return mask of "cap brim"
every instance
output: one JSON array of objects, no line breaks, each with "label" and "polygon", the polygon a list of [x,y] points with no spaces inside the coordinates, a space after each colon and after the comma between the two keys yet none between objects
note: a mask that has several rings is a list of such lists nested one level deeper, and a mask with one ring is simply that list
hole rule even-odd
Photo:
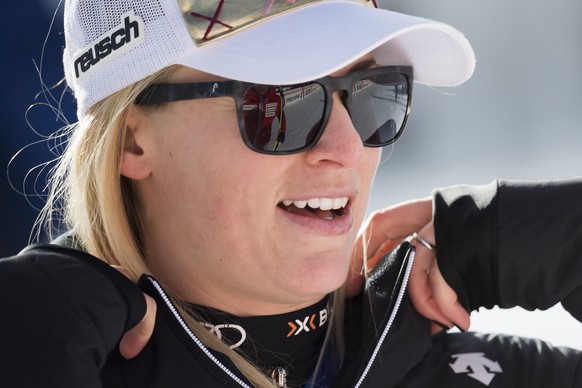
[{"label": "cap brim", "polygon": [[455,86],[461,84],[471,77],[475,66],[475,57],[471,46],[461,32],[446,24],[393,12],[366,7],[355,3],[338,0],[315,3],[278,16],[224,38],[200,47],[192,46],[191,50],[180,60],[180,64],[227,78],[266,84],[290,84],[303,82],[319,78],[339,70],[372,51],[379,65],[410,65],[414,67],[415,82],[436,86]]}]

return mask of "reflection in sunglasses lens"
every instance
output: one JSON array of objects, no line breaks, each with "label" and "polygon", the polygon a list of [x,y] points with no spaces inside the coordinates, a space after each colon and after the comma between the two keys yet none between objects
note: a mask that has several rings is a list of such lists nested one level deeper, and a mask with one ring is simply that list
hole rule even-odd
[{"label": "reflection in sunglasses lens", "polygon": [[[310,82],[302,84],[287,86],[256,85],[248,89],[243,95],[243,112],[244,130],[247,142],[256,150],[276,153],[302,150],[312,145],[321,134],[321,124],[326,113],[326,90],[320,83]],[[355,82],[352,87],[345,102],[353,124],[360,136],[364,145],[374,147],[383,146],[393,142],[403,128],[407,113],[408,103],[408,86],[406,77],[399,73],[391,72],[370,75]]]},{"label": "reflection in sunglasses lens", "polygon": [[348,107],[354,125],[365,145],[370,146],[380,146],[388,144],[396,138],[404,123],[408,102],[407,84],[404,76],[398,75],[396,80],[394,74],[377,74],[356,82],[353,89],[351,98],[348,102]]},{"label": "reflection in sunglasses lens", "polygon": [[245,130],[248,141],[257,149],[268,151],[291,151],[304,148],[313,142],[323,117],[325,105],[325,93],[323,87],[315,82],[297,85],[280,87],[273,86],[260,89],[256,87],[250,89],[245,93],[243,103],[243,114]]}]

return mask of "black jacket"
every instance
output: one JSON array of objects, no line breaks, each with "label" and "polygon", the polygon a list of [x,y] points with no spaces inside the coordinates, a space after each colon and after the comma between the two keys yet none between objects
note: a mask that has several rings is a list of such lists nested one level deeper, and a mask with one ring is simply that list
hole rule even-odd
[{"label": "black jacket", "polygon": [[[0,352],[0,387],[237,387],[250,385],[226,357],[205,348],[183,323],[160,286],[152,277],[142,276],[137,287],[101,261],[81,251],[53,245],[36,245],[28,248],[17,256],[0,260]],[[435,192],[435,228],[440,270],[468,310],[497,305],[504,307],[547,308],[559,302],[578,319],[582,318],[582,181],[532,184],[496,182],[484,187],[453,187]],[[366,284],[365,293],[349,301],[346,307],[346,357],[331,386],[340,387],[582,387],[582,353],[576,350],[552,347],[540,341],[509,336],[468,333],[442,334],[431,338],[428,322],[413,309],[405,291],[407,278],[415,253],[406,242],[376,265]],[[159,305],[154,334],[142,354],[127,362],[118,354],[117,345],[123,332],[138,322],[145,309],[141,289],[153,296]]]}]

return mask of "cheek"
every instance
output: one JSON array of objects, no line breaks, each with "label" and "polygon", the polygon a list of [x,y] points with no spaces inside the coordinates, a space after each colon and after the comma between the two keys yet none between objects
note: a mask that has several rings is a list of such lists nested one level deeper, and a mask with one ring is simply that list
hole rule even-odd
[{"label": "cheek", "polygon": [[236,185],[238,164],[232,162],[245,146],[240,139],[234,111],[226,112],[204,109],[204,104],[186,102],[173,104],[156,123],[156,142],[153,160],[152,184],[159,194],[172,203],[173,207],[186,209],[191,208],[214,208],[224,205],[230,188]]},{"label": "cheek", "polygon": [[187,187],[191,185],[198,186],[207,184],[204,180],[213,177],[219,178],[231,171],[234,165],[230,164],[231,155],[236,155],[244,146],[240,137],[234,109],[225,110],[210,106],[206,102],[203,104],[187,101],[182,103],[176,103],[174,107],[166,113],[164,121],[160,123],[158,134],[159,148],[162,152],[158,157],[159,164],[164,173],[178,181],[178,183]]},{"label": "cheek", "polygon": [[361,164],[362,174],[365,178],[364,179],[368,182],[367,186],[371,187],[377,170],[382,153],[382,148],[373,148],[367,147],[364,151],[363,159]]},{"label": "cheek", "polygon": [[235,239],[245,232],[241,220],[246,224],[267,215],[256,210],[274,201],[269,196],[274,186],[265,184],[272,181],[271,176],[278,178],[282,173],[272,171],[271,166],[260,155],[249,150],[242,141],[235,118],[220,121],[200,114],[197,126],[189,126],[178,123],[168,130],[168,135],[164,142],[164,155],[161,159],[157,176],[160,180],[158,187],[165,192],[165,199],[171,202],[173,217],[181,218],[188,228],[203,230],[207,239]]},{"label": "cheek", "polygon": [[355,211],[356,230],[358,229],[364,217],[368,202],[371,192],[375,175],[378,167],[382,152],[380,148],[365,148],[362,160],[359,166],[358,165],[360,180],[360,187],[361,189],[360,194],[362,199],[358,204],[357,209],[353,210]]}]

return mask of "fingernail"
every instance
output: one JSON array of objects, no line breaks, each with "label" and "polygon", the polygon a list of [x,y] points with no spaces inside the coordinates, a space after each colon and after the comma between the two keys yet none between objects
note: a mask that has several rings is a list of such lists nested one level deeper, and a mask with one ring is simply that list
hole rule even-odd
[{"label": "fingernail", "polygon": [[465,331],[467,330],[462,329],[459,325],[454,322],[453,321],[453,325],[459,330],[463,333],[467,332]]},{"label": "fingernail", "polygon": [[438,321],[432,320],[433,324],[434,323],[443,329],[443,330],[447,331],[451,328],[450,327]]}]

